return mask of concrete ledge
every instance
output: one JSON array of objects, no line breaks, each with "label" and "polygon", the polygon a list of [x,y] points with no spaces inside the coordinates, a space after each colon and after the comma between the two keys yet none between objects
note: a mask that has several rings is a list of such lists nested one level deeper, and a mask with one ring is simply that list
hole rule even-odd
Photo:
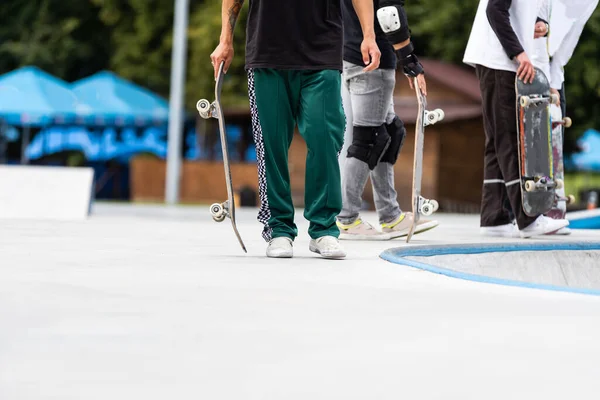
[{"label": "concrete ledge", "polygon": [[42,166],[0,166],[0,218],[7,219],[44,219],[79,220],[87,218],[91,212],[91,208],[94,172],[92,168],[50,167]]},{"label": "concrete ledge", "polygon": [[[600,296],[600,254],[600,243],[593,242],[567,243],[511,243],[425,246],[387,249],[379,257],[390,262],[456,278],[477,282],[546,290],[577,293]],[[591,278],[588,287],[570,285],[569,276],[575,276],[584,279]],[[581,252],[581,257],[571,257],[572,253],[567,252]],[[477,259],[475,255],[486,255]]]}]

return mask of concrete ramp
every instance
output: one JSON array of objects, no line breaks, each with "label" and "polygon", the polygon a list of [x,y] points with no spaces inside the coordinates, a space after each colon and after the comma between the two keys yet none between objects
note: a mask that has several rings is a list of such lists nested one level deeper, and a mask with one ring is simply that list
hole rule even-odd
[{"label": "concrete ramp", "polygon": [[7,219],[38,219],[77,220],[84,219],[89,215],[93,198],[92,194],[94,173],[92,168],[57,167],[45,166],[0,166],[0,218]]},{"label": "concrete ramp", "polygon": [[426,246],[390,249],[383,252],[380,256],[387,261],[457,278],[480,282],[559,291],[573,292],[600,296],[600,243],[517,243]]}]

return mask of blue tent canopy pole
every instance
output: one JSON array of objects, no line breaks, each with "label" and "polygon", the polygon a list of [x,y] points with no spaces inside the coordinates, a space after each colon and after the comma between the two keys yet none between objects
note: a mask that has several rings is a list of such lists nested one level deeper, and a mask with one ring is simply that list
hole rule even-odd
[{"label": "blue tent canopy pole", "polygon": [[28,125],[23,127],[21,147],[21,164],[25,165],[29,164],[29,160],[26,153],[26,150],[29,144],[30,140],[30,128]]}]

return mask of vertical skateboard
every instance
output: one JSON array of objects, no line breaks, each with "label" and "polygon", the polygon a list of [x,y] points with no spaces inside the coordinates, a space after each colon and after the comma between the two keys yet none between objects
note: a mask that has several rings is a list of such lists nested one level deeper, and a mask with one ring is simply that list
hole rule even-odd
[{"label": "vertical skateboard", "polygon": [[[556,180],[564,180],[563,146],[564,140],[564,129],[570,127],[572,123],[571,119],[567,117],[563,118],[561,108],[556,105],[551,105],[550,110],[552,131],[553,161],[554,175]],[[564,188],[556,190],[555,204],[551,211],[547,214],[548,217],[556,219],[564,219],[566,215],[566,205],[572,203],[576,200],[573,195],[566,196]]]},{"label": "vertical skateboard", "polygon": [[526,84],[516,76],[515,82],[518,137],[520,184],[523,210],[527,216],[536,216],[548,213],[553,207],[555,200],[555,190],[563,188],[563,181],[555,178],[553,165],[552,142],[552,134],[549,110],[550,104],[557,104],[559,100],[557,95],[551,94],[549,82],[544,73],[539,69],[535,67],[535,78],[531,84]]},{"label": "vertical skateboard", "polygon": [[234,232],[244,252],[247,252],[246,248],[237,229],[235,217],[235,204],[229,159],[229,154],[227,144],[227,140],[224,117],[221,106],[221,93],[224,75],[223,71],[224,65],[223,61],[219,67],[215,88],[215,100],[211,104],[207,99],[202,99],[198,101],[196,106],[200,116],[205,119],[214,118],[218,119],[220,137],[221,141],[228,198],[224,203],[215,203],[210,206],[210,211],[215,222],[222,222],[226,217],[230,218]]},{"label": "vertical skateboard", "polygon": [[444,119],[444,112],[440,109],[433,111],[427,111],[427,102],[426,98],[421,91],[418,84],[417,78],[414,78],[414,83],[418,104],[418,114],[416,123],[413,174],[412,204],[413,222],[409,230],[406,241],[409,242],[413,235],[421,215],[427,216],[431,215],[438,210],[439,206],[437,201],[432,199],[427,199],[421,196],[422,165],[423,161],[424,135],[424,128],[429,125],[432,125]]}]

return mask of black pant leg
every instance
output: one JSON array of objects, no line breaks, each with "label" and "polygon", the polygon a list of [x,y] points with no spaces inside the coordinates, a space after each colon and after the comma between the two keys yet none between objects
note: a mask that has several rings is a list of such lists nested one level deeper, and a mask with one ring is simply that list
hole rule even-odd
[{"label": "black pant leg", "polygon": [[507,224],[511,222],[511,217],[507,208],[508,201],[504,178],[501,171],[496,151],[496,143],[495,100],[496,82],[495,71],[480,65],[476,65],[476,72],[480,82],[480,89],[482,96],[482,107],[485,136],[486,134],[484,160],[484,180],[482,188],[482,195],[480,225],[483,227],[489,227]]},{"label": "black pant leg", "polygon": [[524,212],[522,206],[520,183],[517,118],[515,83],[516,72],[504,71],[497,70],[495,73],[496,80],[495,85],[494,118],[495,124],[494,129],[496,133],[495,137],[496,153],[502,174],[504,178],[509,200],[519,228],[522,229],[534,222],[536,218],[527,216]]},{"label": "black pant leg", "polygon": [[562,87],[559,91],[560,99],[562,113],[563,119],[566,115],[567,117],[566,110],[566,96],[564,83],[563,82]]}]

